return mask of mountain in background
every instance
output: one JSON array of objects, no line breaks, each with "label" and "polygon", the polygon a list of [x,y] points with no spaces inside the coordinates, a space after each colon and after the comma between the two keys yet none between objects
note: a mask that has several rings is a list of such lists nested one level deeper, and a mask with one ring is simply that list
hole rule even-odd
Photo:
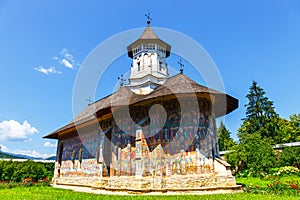
[{"label": "mountain in background", "polygon": [[22,159],[37,160],[44,160],[43,158],[37,157],[33,157],[25,155],[20,154],[16,154],[4,152],[0,151],[0,158],[17,159]]},{"label": "mountain in background", "polygon": [[3,152],[0,151],[0,158],[6,158],[10,159],[8,158],[17,159],[25,159],[22,157],[18,156]]},{"label": "mountain in background", "polygon": [[46,160],[56,160],[56,156],[52,156],[45,159]]}]

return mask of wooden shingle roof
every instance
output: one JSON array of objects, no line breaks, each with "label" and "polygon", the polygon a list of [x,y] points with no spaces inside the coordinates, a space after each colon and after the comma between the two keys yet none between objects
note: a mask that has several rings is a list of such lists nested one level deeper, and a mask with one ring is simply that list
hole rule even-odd
[{"label": "wooden shingle roof", "polygon": [[167,43],[162,40],[158,37],[150,26],[149,24],[139,38],[127,47],[128,55],[131,58],[133,58],[133,49],[142,44],[145,44],[154,43],[158,44],[166,49],[166,56],[167,58],[170,54],[171,46]]},{"label": "wooden shingle roof", "polygon": [[129,90],[126,86],[122,86],[114,93],[91,104],[70,122],[66,125],[44,137],[44,138],[48,138],[57,139],[59,133],[68,129],[73,128],[77,125],[86,123],[97,118],[97,117],[101,117],[101,113],[107,113],[111,112],[111,108],[130,105],[139,104],[145,101],[154,101],[159,98],[177,95],[205,95],[214,98],[213,109],[215,116],[219,117],[229,113],[236,109],[238,106],[238,100],[231,96],[226,94],[199,84],[183,74],[178,74],[174,76],[169,78],[164,84],[157,87],[154,91],[147,95],[139,95]]},{"label": "wooden shingle roof", "polygon": [[[187,76],[183,74],[177,74],[167,80],[164,84],[157,87],[154,91],[149,94],[144,96],[145,97],[139,101],[143,101],[153,99],[164,96],[179,95],[179,94],[186,95],[190,94],[192,95],[196,94],[197,95],[206,94],[214,98],[215,100],[213,109],[216,117],[220,117],[229,113],[236,109],[238,106],[238,100],[229,95],[226,94],[199,84],[194,81]],[[138,100],[134,101],[138,103]]]}]

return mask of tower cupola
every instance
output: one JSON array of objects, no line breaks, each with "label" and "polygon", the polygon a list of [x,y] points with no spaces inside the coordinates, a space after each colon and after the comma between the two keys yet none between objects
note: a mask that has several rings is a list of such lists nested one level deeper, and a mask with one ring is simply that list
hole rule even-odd
[{"label": "tower cupola", "polygon": [[141,36],[134,42],[127,47],[128,55],[132,60],[131,72],[129,80],[129,85],[127,85],[132,91],[138,94],[147,94],[151,92],[159,85],[163,84],[167,80],[169,76],[167,63],[166,62],[166,58],[170,56],[171,46],[162,40],[155,34],[153,30],[150,26],[150,21],[148,16],[147,26]]}]

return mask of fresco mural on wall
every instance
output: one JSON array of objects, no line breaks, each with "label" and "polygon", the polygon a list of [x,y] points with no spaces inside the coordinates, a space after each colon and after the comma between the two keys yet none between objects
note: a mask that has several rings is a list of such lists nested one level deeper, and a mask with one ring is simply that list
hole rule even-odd
[{"label": "fresco mural on wall", "polygon": [[[63,139],[59,142],[63,145],[62,152],[62,158],[61,162],[60,171],[63,175],[69,176],[81,174],[82,175],[96,174],[99,173],[99,158],[100,154],[104,155],[103,154],[103,147],[101,153],[99,151],[99,147],[104,144],[105,134],[110,130],[111,120],[106,120],[100,123],[102,131],[99,130],[99,125],[95,125],[85,128],[79,130],[81,136],[74,136],[69,138]],[[107,173],[106,164],[107,163],[103,163],[103,171],[106,171],[105,175]]]},{"label": "fresco mural on wall", "polygon": [[[180,104],[177,100],[160,103],[164,108],[167,115],[166,121],[162,129],[158,129],[160,122],[160,113],[158,112],[151,116],[151,125],[149,117],[147,118],[148,112],[151,105],[136,107],[130,109],[130,114],[134,121],[125,118],[125,112],[129,111],[124,109],[119,109],[115,111],[114,116],[118,121],[105,121],[99,122],[102,128],[110,131],[110,138],[105,137],[99,130],[98,126],[91,126],[80,131],[85,133],[82,135],[62,140],[63,145],[63,149],[61,169],[62,173],[69,176],[81,174],[88,176],[91,175],[99,174],[100,167],[99,163],[101,163],[102,176],[116,175],[114,176],[135,175],[135,157],[142,157],[143,175],[154,175],[197,174],[206,172],[210,170],[208,160],[214,156],[218,155],[218,151],[217,138],[215,130],[215,118],[211,115],[210,100],[202,98],[198,100],[199,106],[199,113],[190,108],[189,100],[181,100]],[[141,142],[136,143],[135,133],[136,129],[135,125],[141,122],[145,125],[149,125],[147,130],[143,129],[143,137],[141,137]],[[111,154],[110,161],[105,162],[104,155]],[[184,107],[187,111],[182,116],[180,107]],[[106,138],[111,145],[105,146],[104,138]]]},{"label": "fresco mural on wall", "polygon": [[[203,166],[208,163],[208,158],[218,155],[217,142],[217,138],[215,130],[214,118],[211,114],[210,101],[204,98],[199,100],[199,113],[190,108],[189,100],[179,102],[175,100],[161,103],[167,114],[166,122],[161,130],[157,129],[159,122],[159,112],[154,113],[157,115],[151,116],[152,120],[148,130],[143,130],[144,136],[141,142],[137,144],[136,150],[131,151],[139,157],[143,156],[144,173],[148,174],[152,174],[151,170],[160,169],[160,166],[165,166],[163,170],[158,170],[155,175],[166,173],[168,167],[168,174],[183,174],[204,173],[199,168],[197,172],[197,166]],[[125,173],[125,166],[130,166],[134,160],[126,159],[126,145],[135,146],[135,139],[134,134],[135,128],[133,124],[126,124],[127,119],[121,125],[126,131],[117,126],[113,126],[112,131],[112,141],[113,145],[111,149],[114,155],[113,163],[115,174],[119,176]],[[137,124],[144,119],[151,105],[131,109],[131,115]],[[185,107],[187,111],[182,117],[180,107]],[[121,108],[116,115],[120,117],[125,116]],[[182,125],[182,121],[187,122]]]}]

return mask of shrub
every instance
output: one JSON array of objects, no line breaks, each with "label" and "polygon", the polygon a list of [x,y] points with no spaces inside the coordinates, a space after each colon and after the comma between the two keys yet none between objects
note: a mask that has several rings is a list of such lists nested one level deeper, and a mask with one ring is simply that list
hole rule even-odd
[{"label": "shrub", "polygon": [[295,167],[300,168],[300,156],[299,158],[300,152],[300,147],[288,147],[284,148],[282,153],[279,154],[279,166],[283,167],[284,166],[291,166]]},{"label": "shrub", "polygon": [[296,167],[288,166],[283,167],[279,168],[278,172],[276,173],[274,174],[276,175],[280,175],[278,176],[283,175],[290,175],[299,173],[299,169]]},{"label": "shrub", "polygon": [[22,162],[4,161],[0,161],[0,180],[5,181],[21,182],[25,180],[27,178],[31,178],[33,182],[37,182],[42,179],[48,177],[48,179],[51,179],[53,175],[54,171],[54,163],[45,163],[35,162],[28,160],[29,161]]}]

